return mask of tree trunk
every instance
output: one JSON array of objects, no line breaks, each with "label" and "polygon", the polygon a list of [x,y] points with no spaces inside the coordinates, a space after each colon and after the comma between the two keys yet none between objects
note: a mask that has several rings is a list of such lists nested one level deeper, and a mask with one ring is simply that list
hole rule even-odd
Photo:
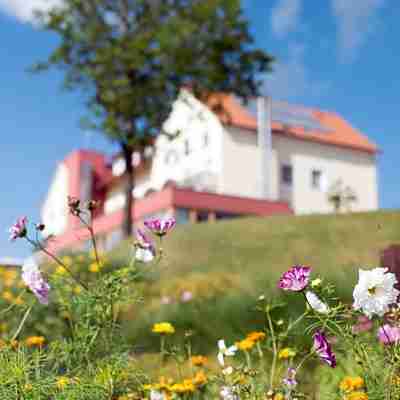
[{"label": "tree trunk", "polygon": [[125,186],[125,204],[124,211],[123,230],[123,234],[124,238],[128,238],[132,236],[134,223],[132,213],[132,208],[134,204],[133,191],[135,184],[135,175],[134,166],[132,165],[133,155],[133,150],[128,146],[124,146],[122,150],[123,150],[124,159],[126,164],[126,172],[127,178]]}]

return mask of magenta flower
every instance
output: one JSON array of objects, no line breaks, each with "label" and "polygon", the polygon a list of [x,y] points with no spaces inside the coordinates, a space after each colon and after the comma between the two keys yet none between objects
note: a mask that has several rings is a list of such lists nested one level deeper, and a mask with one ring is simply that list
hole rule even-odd
[{"label": "magenta flower", "polygon": [[136,248],[135,257],[136,259],[145,263],[150,262],[154,259],[156,254],[156,250],[153,242],[142,230],[138,229],[136,231],[136,243],[135,241]]},{"label": "magenta flower", "polygon": [[151,231],[155,234],[161,237],[165,235],[176,226],[176,221],[174,217],[170,218],[164,219],[156,218],[144,221],[144,225]]},{"label": "magenta flower", "polygon": [[309,282],[309,277],[311,272],[311,268],[304,266],[296,265],[289,270],[283,274],[279,281],[278,287],[284,290],[289,291],[301,291],[305,289]]},{"label": "magenta flower", "polygon": [[386,324],[382,326],[381,326],[378,331],[378,338],[381,343],[387,345],[396,343],[400,342],[400,328],[398,327]]},{"label": "magenta flower", "polygon": [[321,331],[317,331],[314,335],[313,337],[314,341],[314,349],[321,359],[323,361],[333,368],[337,367],[336,366],[336,358],[333,352],[329,343],[326,338],[325,334]]},{"label": "magenta flower", "polygon": [[22,278],[25,283],[35,295],[41,304],[47,305],[50,287],[49,285],[43,278],[37,264],[36,263],[33,258],[28,258],[24,263],[22,269]]},{"label": "magenta flower", "polygon": [[17,239],[18,238],[22,238],[26,236],[27,232],[27,226],[26,228],[27,221],[27,217],[20,217],[16,222],[9,230],[10,234],[10,240],[13,241]]}]

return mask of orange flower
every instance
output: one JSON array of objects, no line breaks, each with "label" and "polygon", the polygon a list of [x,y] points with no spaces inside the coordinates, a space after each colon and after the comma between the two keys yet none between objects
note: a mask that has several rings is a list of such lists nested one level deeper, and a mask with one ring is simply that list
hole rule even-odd
[{"label": "orange flower", "polygon": [[256,342],[264,340],[266,338],[266,334],[264,332],[260,332],[254,331],[256,332],[252,332],[247,335],[247,339],[252,340],[250,341]]},{"label": "orange flower", "polygon": [[39,346],[40,347],[44,344],[45,340],[46,339],[42,336],[30,336],[32,337],[28,337],[25,341],[25,344],[29,347]]},{"label": "orange flower", "polygon": [[204,356],[201,355],[191,356],[191,361],[194,366],[203,366],[208,362],[208,358]]}]

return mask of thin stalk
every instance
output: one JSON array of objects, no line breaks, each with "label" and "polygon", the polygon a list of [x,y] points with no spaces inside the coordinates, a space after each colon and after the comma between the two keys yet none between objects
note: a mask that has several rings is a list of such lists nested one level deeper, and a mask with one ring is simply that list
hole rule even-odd
[{"label": "thin stalk", "polygon": [[17,338],[21,331],[31,311],[32,307],[33,306],[30,306],[25,313],[18,327],[11,340],[12,343]]},{"label": "thin stalk", "polygon": [[270,313],[269,309],[267,309],[267,318],[269,327],[271,334],[273,349],[273,357],[271,369],[270,374],[270,389],[272,392],[273,388],[273,384],[275,375],[277,356],[278,349],[277,351],[277,345],[274,330]]},{"label": "thin stalk", "polygon": [[26,239],[34,248],[39,249],[47,255],[54,261],[66,270],[73,279],[77,283],[81,286],[86,290],[88,290],[88,286],[81,281],[81,280],[77,278],[68,266],[64,263],[55,255],[50,252],[38,241],[36,242],[31,239],[27,236]]},{"label": "thin stalk", "polygon": [[88,223],[80,216],[82,215],[77,216],[82,223],[88,230],[90,235],[93,247],[96,262],[99,268],[101,268],[99,255],[93,225],[93,214],[94,213],[90,212],[90,223]]}]

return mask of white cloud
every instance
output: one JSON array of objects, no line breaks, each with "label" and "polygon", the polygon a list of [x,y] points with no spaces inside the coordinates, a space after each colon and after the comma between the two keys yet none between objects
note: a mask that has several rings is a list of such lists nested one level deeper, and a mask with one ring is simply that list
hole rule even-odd
[{"label": "white cloud", "polygon": [[306,98],[314,97],[318,98],[329,89],[329,83],[314,80],[310,75],[305,64],[305,49],[304,45],[296,43],[289,44],[288,58],[282,62],[278,62],[274,67],[274,71],[267,76],[265,83],[265,93],[276,99],[297,102],[305,102]]},{"label": "white cloud", "polygon": [[28,23],[34,23],[36,19],[35,15],[35,11],[47,11],[53,7],[61,4],[61,0],[0,0],[0,10],[1,10],[11,16],[16,18],[22,22]]},{"label": "white cloud", "polygon": [[296,29],[300,21],[300,16],[302,5],[302,0],[279,0],[276,5],[272,10],[271,17],[271,25],[273,33],[279,38],[284,38],[287,34]]},{"label": "white cloud", "polygon": [[338,41],[340,56],[343,61],[351,61],[354,57],[356,52],[364,43],[368,36],[376,25],[376,19],[378,10],[384,5],[385,0],[331,0],[333,13],[337,20],[338,28]]}]

